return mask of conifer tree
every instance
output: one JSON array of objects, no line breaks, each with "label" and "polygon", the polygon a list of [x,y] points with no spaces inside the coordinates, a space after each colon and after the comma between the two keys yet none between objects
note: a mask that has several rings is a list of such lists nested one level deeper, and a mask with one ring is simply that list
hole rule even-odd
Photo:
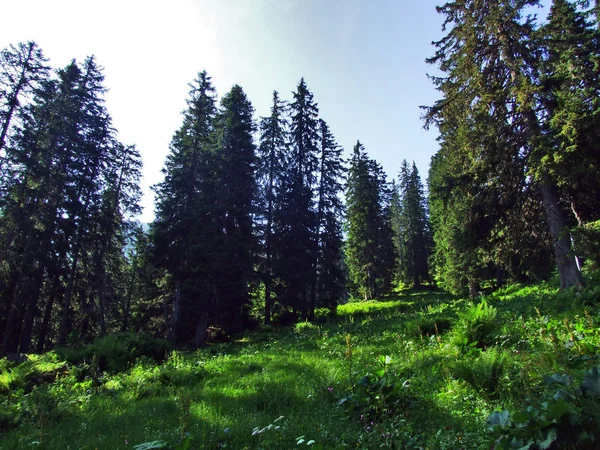
[{"label": "conifer tree", "polygon": [[553,0],[547,22],[539,30],[544,55],[541,67],[540,100],[545,116],[543,130],[545,154],[542,158],[547,171],[555,179],[561,195],[568,204],[578,224],[600,219],[600,207],[597,200],[600,195],[600,182],[597,175],[600,170],[600,154],[597,143],[600,138],[598,112],[600,108],[600,73],[599,32],[587,18],[589,12],[580,10],[578,5],[565,0]]},{"label": "conifer tree", "polygon": [[399,263],[402,281],[411,283],[415,289],[420,288],[421,282],[429,279],[428,261],[430,250],[430,239],[429,234],[428,211],[422,183],[419,176],[417,168],[413,161],[412,170],[405,159],[401,166],[399,177],[400,183],[400,200],[401,204],[399,222],[399,244],[401,257]]},{"label": "conifer tree", "polygon": [[342,295],[345,284],[344,276],[342,246],[342,214],[343,206],[339,195],[343,187],[342,181],[345,170],[342,158],[342,148],[338,145],[325,121],[321,119],[319,123],[320,129],[320,153],[317,210],[316,255],[313,262],[311,297],[311,317],[316,306],[327,307],[334,311]]},{"label": "conifer tree", "polygon": [[271,320],[272,304],[272,294],[274,278],[274,264],[276,248],[274,246],[274,223],[276,212],[280,207],[280,198],[282,186],[282,178],[286,165],[288,154],[288,135],[289,125],[287,119],[287,104],[279,98],[279,95],[276,90],[273,94],[273,102],[270,116],[262,118],[260,122],[260,142],[258,150],[259,164],[257,172],[260,189],[260,196],[262,227],[261,237],[263,250],[261,269],[263,282],[265,286],[265,323],[269,324]]},{"label": "conifer tree", "polygon": [[316,217],[314,197],[318,159],[318,109],[312,94],[307,87],[305,82],[302,78],[293,94],[294,100],[290,106],[291,121],[290,126],[290,151],[286,169],[282,177],[280,208],[276,213],[275,224],[276,243],[278,250],[275,272],[278,279],[278,296],[284,305],[303,318],[308,318],[310,311],[309,299],[311,286],[311,277],[306,275],[311,273],[315,253]]},{"label": "conifer tree", "polygon": [[254,239],[253,216],[256,193],[255,171],[256,167],[256,148],[253,138],[255,127],[253,119],[253,107],[240,86],[236,85],[222,98],[221,107],[215,123],[215,174],[217,189],[216,206],[218,213],[217,219],[222,232],[218,239],[209,244],[215,247],[214,255],[216,259],[213,263],[213,279],[217,280],[219,300],[216,322],[228,332],[240,332],[248,323],[248,313],[250,304],[249,291],[249,283],[254,277],[254,257],[257,247]]},{"label": "conifer tree", "polygon": [[205,70],[191,83],[187,109],[184,113],[182,127],[174,134],[163,172],[166,178],[156,186],[156,218],[152,225],[152,231],[157,266],[165,269],[170,276],[173,295],[173,299],[169,322],[169,337],[176,341],[186,341],[194,338],[197,344],[201,342],[209,322],[211,308],[217,301],[217,287],[209,269],[215,256],[210,250],[215,248],[209,244],[220,238],[222,233],[215,208],[217,189],[214,176],[215,159],[210,147],[210,141],[216,113],[215,91]]},{"label": "conifer tree", "polygon": [[396,255],[393,238],[390,201],[392,194],[385,181],[385,175],[379,165],[367,156],[363,144],[356,142],[350,164],[346,189],[346,231],[347,235],[345,252],[351,290],[365,299],[371,299],[377,297],[381,291],[390,287],[395,267]]},{"label": "conifer tree", "polygon": [[[82,336],[89,324],[106,332],[106,303],[87,298],[84,293],[97,292],[109,286],[114,286],[119,271],[107,270],[107,255],[117,255],[125,244],[117,237],[124,224],[124,214],[137,212],[138,187],[140,166],[138,153],[132,153],[135,163],[119,170],[121,193],[116,197],[110,183],[114,162],[125,148],[116,141],[110,118],[103,104],[103,73],[94,58],[90,56],[81,66],[74,61],[52,78],[43,81],[35,91],[33,101],[19,112],[19,125],[16,133],[6,147],[7,169],[10,174],[2,204],[2,230],[11,230],[2,243],[2,252],[6,257],[7,282],[1,293],[6,320],[2,325],[4,352],[28,351],[36,334],[38,338],[38,349],[43,350],[49,339],[62,344],[77,325]],[[76,296],[84,300],[75,305],[71,300]],[[94,266],[101,279],[94,282]],[[56,308],[61,305],[59,321]],[[105,209],[110,198],[112,207]]]},{"label": "conifer tree", "polygon": [[540,193],[546,216],[546,221],[553,240],[555,257],[562,286],[581,285],[583,280],[570,251],[570,245],[565,214],[561,206],[557,180],[546,161],[549,148],[543,140],[543,118],[538,112],[539,100],[538,89],[540,52],[533,17],[522,18],[524,8],[538,4],[536,0],[488,2],[483,3],[469,0],[447,2],[437,10],[446,16],[444,29],[451,28],[445,37],[435,44],[437,48],[435,56],[427,61],[438,64],[447,76],[433,80],[443,96],[426,114],[426,126],[434,122],[440,126],[442,138],[455,140],[446,148],[458,154],[449,159],[466,162],[463,173],[474,179],[477,195],[486,199],[473,202],[469,209],[476,208],[472,215],[483,225],[482,236],[486,235],[509,208],[497,206],[503,202],[511,206],[527,204],[522,199],[530,190],[528,185],[532,183]]},{"label": "conifer tree", "polygon": [[[41,49],[35,42],[31,41],[26,43],[19,43],[16,47],[11,45],[0,52],[0,152],[5,147],[7,137],[11,128],[23,107],[27,104],[26,98],[49,76],[49,67]],[[0,153],[0,169],[2,169],[2,154]]]}]

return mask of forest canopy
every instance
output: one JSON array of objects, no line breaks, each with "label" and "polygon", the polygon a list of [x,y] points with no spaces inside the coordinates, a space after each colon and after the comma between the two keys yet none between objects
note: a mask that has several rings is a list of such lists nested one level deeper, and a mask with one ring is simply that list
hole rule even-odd
[{"label": "forest canopy", "polygon": [[438,287],[452,293],[476,296],[483,286],[498,287],[509,281],[534,281],[548,278],[556,267],[562,288],[583,286],[582,264],[598,264],[600,205],[599,99],[600,79],[598,7],[565,0],[554,0],[545,22],[529,14],[536,0],[486,2],[460,0],[437,7],[445,19],[444,33],[429,61],[441,74],[431,78],[440,99],[423,109],[424,125],[439,128],[439,150],[432,159],[426,186],[414,163],[405,160],[392,180],[358,140],[346,159],[303,77],[288,98],[274,91],[269,115],[257,118],[252,104],[241,86],[235,85],[220,98],[205,70],[192,81],[179,128],[174,130],[160,183],[155,186],[155,220],[147,226],[138,222],[142,162],[136,146],[120,142],[104,102],[104,73],[94,57],[53,69],[35,42],[10,45],[0,54],[0,335],[3,354],[38,351],[119,331],[143,331],[195,346],[252,328],[259,323],[284,324],[313,319],[317,313],[335,314],[337,306],[350,300],[379,298],[394,289]]}]

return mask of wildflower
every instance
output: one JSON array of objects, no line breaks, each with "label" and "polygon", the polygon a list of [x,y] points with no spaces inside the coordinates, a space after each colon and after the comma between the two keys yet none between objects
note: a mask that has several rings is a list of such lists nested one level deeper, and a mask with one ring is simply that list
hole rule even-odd
[{"label": "wildflower", "polygon": [[333,392],[333,387],[328,387],[328,391],[331,392]]}]

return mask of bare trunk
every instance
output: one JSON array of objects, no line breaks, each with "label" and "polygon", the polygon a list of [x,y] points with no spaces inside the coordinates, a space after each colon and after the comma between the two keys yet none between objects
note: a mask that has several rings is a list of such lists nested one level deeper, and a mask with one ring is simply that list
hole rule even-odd
[{"label": "bare trunk", "polygon": [[470,299],[475,299],[478,297],[479,293],[479,287],[478,283],[474,280],[469,280],[469,295]]},{"label": "bare trunk", "polygon": [[540,187],[544,209],[551,236],[553,241],[554,253],[559,275],[561,288],[566,288],[574,286],[580,287],[585,285],[582,275],[577,266],[575,258],[571,251],[571,241],[565,217],[559,203],[559,198],[556,188],[549,180],[547,176],[542,181]]},{"label": "bare trunk", "polygon": [[55,275],[52,286],[49,298],[46,304],[45,308],[39,335],[38,339],[37,352],[41,353],[45,350],[46,340],[51,319],[52,311],[58,291],[60,279],[59,275]]},{"label": "bare trunk", "polygon": [[203,347],[206,342],[206,338],[208,322],[208,318],[205,316],[203,316],[196,326],[194,343],[197,348]]},{"label": "bare trunk", "polygon": [[265,325],[269,325],[271,321],[271,310],[272,306],[271,293],[271,278],[268,274],[265,280],[265,317],[264,321]]},{"label": "bare trunk", "polygon": [[173,310],[168,336],[170,340],[176,341],[178,337],[179,317],[180,313],[181,301],[181,282],[177,279],[175,290],[175,296]]},{"label": "bare trunk", "polygon": [[132,267],[131,271],[132,271],[129,283],[123,317],[123,321],[121,329],[122,332],[126,332],[128,330],[129,322],[129,318],[131,306],[131,303],[135,288],[135,276],[137,268],[137,255],[133,260]]},{"label": "bare trunk", "polygon": [[77,248],[71,267],[67,286],[63,301],[63,307],[57,344],[61,346],[65,344],[70,325],[70,314],[71,300],[73,293],[74,285],[77,269],[79,257]]}]

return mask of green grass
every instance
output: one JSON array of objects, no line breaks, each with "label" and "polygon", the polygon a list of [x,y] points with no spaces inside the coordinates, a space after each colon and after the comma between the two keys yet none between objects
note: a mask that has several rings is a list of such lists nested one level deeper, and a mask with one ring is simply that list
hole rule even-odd
[{"label": "green grass", "polygon": [[[544,395],[544,375],[566,372],[579,381],[584,371],[597,364],[600,346],[600,310],[593,298],[598,288],[560,293],[551,285],[512,286],[486,297],[486,308],[494,308],[494,327],[485,328],[485,345],[457,343],[456,333],[464,333],[475,311],[470,302],[429,291],[378,301],[341,304],[335,318],[328,316],[320,323],[301,323],[284,330],[264,329],[245,335],[235,342],[215,345],[195,352],[172,351],[162,363],[155,360],[152,345],[144,352],[128,352],[136,358],[126,360],[123,348],[117,348],[117,363],[111,363],[109,349],[116,344],[112,340],[95,346],[97,352],[105,351],[102,367],[99,360],[65,363],[55,353],[33,358],[19,366],[0,360],[0,449],[42,448],[49,449],[126,449],[152,441],[164,442],[165,448],[202,448],[259,449],[324,448],[490,449],[494,438],[486,429],[486,419],[494,410],[515,410]],[[350,392],[355,392],[353,409],[338,405]],[[95,357],[85,347],[64,355]],[[379,379],[383,355],[389,356],[384,377]],[[368,388],[358,389],[365,375],[371,374]]]}]

